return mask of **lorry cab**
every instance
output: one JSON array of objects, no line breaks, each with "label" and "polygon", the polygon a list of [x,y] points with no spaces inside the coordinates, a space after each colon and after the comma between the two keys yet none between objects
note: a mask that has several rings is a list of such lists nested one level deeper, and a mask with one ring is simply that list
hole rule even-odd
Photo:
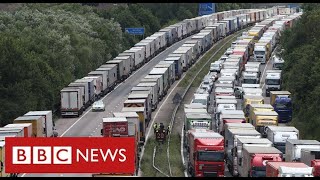
[{"label": "lorry cab", "polygon": [[210,104],[210,99],[209,94],[194,94],[194,96],[191,103],[201,103],[201,104],[206,106],[208,109],[208,107]]},{"label": "lorry cab", "polygon": [[224,177],[224,165],[225,167],[224,158],[224,139],[221,135],[210,130],[197,129],[193,130],[189,130],[187,138],[188,138],[188,156],[189,154],[188,169],[189,173],[194,177]]},{"label": "lorry cab", "polygon": [[282,69],[284,65],[284,60],[282,58],[275,55],[272,57],[273,62],[272,69],[275,70],[282,70]]},{"label": "lorry cab", "polygon": [[278,111],[279,117],[279,122],[282,123],[286,123],[291,121],[292,119],[292,106],[291,93],[288,91],[270,91],[270,103],[274,108],[277,113]]},{"label": "lorry cab", "polygon": [[[247,71],[243,72],[243,76],[242,76],[243,78],[242,83],[245,84],[259,84],[260,79],[259,76],[258,72],[255,70],[256,71]],[[248,68],[246,69],[248,70]]]},{"label": "lorry cab", "polygon": [[266,87],[266,96],[268,97],[270,95],[270,91],[280,91],[281,89],[281,70],[267,70],[266,73],[266,77],[265,81]]},{"label": "lorry cab", "polygon": [[212,120],[211,116],[207,113],[186,113],[185,116],[185,122],[187,130],[196,129],[205,129],[212,130]]},{"label": "lorry cab", "polygon": [[267,44],[265,43],[256,43],[254,47],[254,60],[257,62],[262,62],[260,63],[265,64],[267,60]]}]

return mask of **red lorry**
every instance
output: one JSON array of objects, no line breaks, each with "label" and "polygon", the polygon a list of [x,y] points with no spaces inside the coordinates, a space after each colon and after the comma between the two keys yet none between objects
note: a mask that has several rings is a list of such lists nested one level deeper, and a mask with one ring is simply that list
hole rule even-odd
[{"label": "red lorry", "polygon": [[242,154],[239,159],[238,162],[239,163],[238,168],[239,176],[242,177],[265,177],[266,175],[266,163],[269,161],[282,161],[282,152],[277,149],[274,147],[265,147],[251,146],[247,146],[242,148]]},{"label": "red lorry", "polygon": [[189,154],[188,169],[189,173],[194,177],[224,177],[225,164],[224,159],[224,137],[219,134],[211,130],[200,129],[188,130],[188,146]]},{"label": "red lorry", "polygon": [[[136,152],[135,163],[135,171],[129,174],[127,173],[115,173],[117,174],[109,173],[102,173],[92,174],[92,177],[100,177],[121,176],[135,176],[138,174],[139,156],[139,149],[137,128],[135,127],[130,127],[129,129],[129,126],[135,126],[135,124],[128,124],[128,121],[126,117],[109,117],[107,118],[103,118],[101,133],[103,137],[113,137],[117,138],[128,137],[132,137],[136,139],[135,152]],[[131,131],[135,131],[136,132],[131,132]]]},{"label": "red lorry", "polygon": [[267,162],[266,169],[266,177],[299,177],[310,176],[312,172],[312,168],[305,164],[300,162]]}]

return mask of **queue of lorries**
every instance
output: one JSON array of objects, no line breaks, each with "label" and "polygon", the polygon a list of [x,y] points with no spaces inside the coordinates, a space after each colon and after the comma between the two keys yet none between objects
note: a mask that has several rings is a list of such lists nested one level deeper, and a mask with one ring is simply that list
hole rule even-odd
[{"label": "queue of lorries", "polygon": [[[112,117],[107,117],[103,118],[102,128],[101,132],[104,137],[132,137],[136,138],[137,145],[136,152],[136,171],[129,174],[116,174],[119,175],[127,175],[131,176],[137,174],[140,155],[140,146],[145,140],[146,125],[150,122],[152,113],[163,98],[174,81],[180,78],[184,71],[188,70],[192,64],[196,62],[199,56],[209,49],[218,40],[243,28],[264,20],[275,15],[279,12],[279,8],[275,7],[268,9],[246,9],[226,11],[184,20],[180,22],[163,29],[138,43],[130,49],[125,51],[112,60],[108,61],[97,69],[89,73],[86,77],[77,80],[71,83],[65,88],[61,90],[61,116],[65,117],[78,116],[94,102],[108,93],[118,84],[129,76],[134,71],[150,60],[159,53],[177,41],[193,34],[198,33],[192,36],[191,40],[185,42],[183,45],[154,67],[145,78],[141,79],[140,83],[132,88],[127,100],[124,103],[124,108],[119,112],[114,112]],[[5,137],[55,137],[59,135],[55,132],[54,123],[52,119],[52,111],[30,111],[23,116],[17,117],[13,123],[0,128],[0,160],[1,164],[0,173],[1,177],[14,176],[18,174],[9,174],[5,173],[4,151],[5,145]],[[194,102],[207,102],[205,95],[199,93]],[[208,76],[205,83],[203,83],[203,87],[208,87],[212,86],[212,77]],[[201,126],[207,127],[208,124],[200,124],[190,121],[192,127]],[[223,139],[222,144],[215,150],[225,149]],[[211,158],[210,154],[204,152],[203,157]],[[103,176],[111,174],[95,174],[93,176]],[[212,134],[213,137],[223,137],[217,134]],[[209,114],[204,114],[204,119],[208,118]],[[209,125],[212,126],[212,121],[208,121]],[[194,104],[190,106],[197,106],[200,104]]]},{"label": "queue of lorries", "polygon": [[[300,138],[299,132],[295,127],[280,123],[290,122],[292,118],[292,105],[290,92],[284,90],[279,86],[271,88],[265,87],[270,95],[270,105],[264,102],[262,88],[259,83],[260,75],[260,65],[273,60],[273,70],[266,71],[266,85],[275,85],[276,83],[267,84],[271,73],[280,73],[283,61],[280,56],[270,56],[278,43],[282,31],[293,26],[302,13],[295,13],[283,15],[276,15],[258,23],[247,32],[243,33],[232,45],[218,61],[212,63],[210,70],[196,91],[190,104],[185,104],[185,140],[184,145],[188,153],[187,159],[189,175],[197,177],[225,177],[225,164],[232,176],[249,177],[308,177],[319,176],[319,165],[320,142],[315,140],[304,140]],[[209,112],[210,100],[210,95],[214,96],[214,112]],[[258,48],[257,43],[260,47],[262,36],[264,43],[263,48]],[[250,73],[256,76],[251,79],[245,76]],[[277,79],[280,81],[277,85],[281,84],[281,75]],[[237,98],[241,102],[239,108]],[[238,86],[241,81],[242,86]]]},{"label": "queue of lorries", "polygon": [[[274,8],[263,10],[241,10],[231,11],[234,13],[226,12],[217,13],[207,16],[201,16],[194,19],[201,19],[209,17],[209,21],[199,29],[197,34],[193,35],[190,40],[186,41],[183,45],[174,51],[156,65],[150,70],[148,75],[141,79],[139,83],[132,88],[127,100],[124,103],[123,109],[119,112],[114,112],[113,117],[103,118],[103,121],[101,133],[103,137],[129,137],[133,136],[137,139],[136,164],[136,171],[131,173],[130,176],[138,174],[138,165],[140,157],[140,149],[146,139],[146,129],[151,119],[151,113],[156,109],[158,104],[166,95],[168,90],[175,81],[180,79],[183,73],[189,69],[196,62],[200,56],[213,46],[213,44],[228,35],[271,16],[278,11]],[[94,177],[101,176],[111,176],[116,174],[100,173],[102,174],[93,174]],[[202,101],[202,94],[199,94],[199,101]],[[129,174],[120,174],[118,176],[130,175]],[[243,17],[252,17],[252,19],[246,19]]]}]

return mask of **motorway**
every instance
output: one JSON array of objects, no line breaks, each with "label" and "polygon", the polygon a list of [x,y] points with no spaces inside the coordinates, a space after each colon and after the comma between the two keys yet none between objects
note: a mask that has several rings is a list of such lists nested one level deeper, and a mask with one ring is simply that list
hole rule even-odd
[{"label": "motorway", "polygon": [[[134,72],[133,72],[131,76],[123,82],[116,86],[115,89],[104,97],[102,99],[105,104],[106,108],[106,112],[92,112],[91,107],[86,110],[81,117],[77,118],[64,118],[58,119],[55,123],[55,125],[60,137],[99,137],[101,132],[102,124],[102,117],[112,117],[114,112],[120,112],[123,107],[123,102],[127,99],[128,95],[133,87],[138,84],[143,77],[145,77],[158,62],[165,59],[168,55],[181,46],[187,40],[191,39],[191,37],[188,37],[174,44],[166,49],[155,57],[142,67]],[[85,177],[91,177],[91,174],[77,174],[73,173],[65,174],[31,174],[22,174],[21,177]]]}]

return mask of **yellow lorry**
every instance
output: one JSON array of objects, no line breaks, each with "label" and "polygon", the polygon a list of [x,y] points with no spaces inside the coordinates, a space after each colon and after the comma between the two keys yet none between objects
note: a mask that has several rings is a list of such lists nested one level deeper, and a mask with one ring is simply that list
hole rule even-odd
[{"label": "yellow lorry", "polygon": [[256,130],[262,134],[265,134],[264,130],[266,126],[278,126],[278,113],[274,111],[255,111],[253,112],[252,125],[255,126]]},{"label": "yellow lorry", "polygon": [[145,139],[146,125],[146,118],[147,116],[146,107],[124,107],[122,110],[122,112],[135,112],[137,113],[139,117],[140,126],[139,130],[140,128],[140,139],[139,144],[144,144]]},{"label": "yellow lorry", "polygon": [[243,103],[242,105],[243,109],[246,119],[247,123],[248,122],[249,112],[249,105],[252,104],[264,104],[264,97],[262,96],[248,95],[244,95],[243,98]]},{"label": "yellow lorry", "polygon": [[250,104],[249,107],[249,111],[248,122],[252,124],[253,115],[255,111],[274,111],[273,105],[272,107],[270,104]]}]

